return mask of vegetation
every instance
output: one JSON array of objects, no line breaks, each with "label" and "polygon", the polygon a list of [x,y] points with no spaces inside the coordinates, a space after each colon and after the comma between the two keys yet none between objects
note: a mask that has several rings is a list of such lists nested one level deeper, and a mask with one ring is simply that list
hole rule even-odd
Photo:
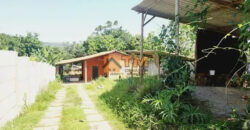
[{"label": "vegetation", "polygon": [[[129,128],[140,129],[168,129],[177,128],[189,124],[204,123],[208,119],[206,114],[198,107],[194,107],[188,104],[187,99],[184,93],[192,89],[189,87],[185,88],[171,89],[167,89],[163,87],[159,80],[157,80],[157,77],[147,77],[142,81],[147,82],[148,87],[134,89],[133,87],[129,87],[129,79],[115,81],[115,83],[112,90],[105,93],[99,97],[108,104],[111,109],[126,123]],[[139,83],[139,79],[135,78],[133,81],[134,85]]]},{"label": "vegetation", "polygon": [[23,112],[17,117],[12,121],[9,122],[1,129],[6,130],[32,130],[35,126],[40,120],[45,112],[45,111],[49,105],[49,103],[55,99],[55,95],[58,90],[62,87],[61,83],[57,81],[55,81],[49,83],[49,86],[47,90],[43,90],[37,97],[35,103],[30,106],[25,106]]},{"label": "vegetation", "polygon": [[[139,88],[133,87],[139,83],[139,78],[134,78],[132,87],[130,79],[115,80],[106,79],[101,77],[86,87],[88,93],[97,105],[97,107],[104,116],[110,121],[110,118],[116,120],[122,120],[125,124],[126,128],[137,129],[179,129],[183,130],[190,129],[196,129],[201,130],[206,129],[217,130],[226,129],[224,130],[234,129],[238,129],[247,128],[247,122],[245,123],[245,127],[243,126],[244,122],[241,117],[240,118],[235,110],[229,119],[223,119],[217,120],[211,116],[210,112],[202,109],[200,107],[193,105],[192,101],[190,97],[189,93],[195,89],[192,87],[185,87],[167,88],[163,87],[160,81],[155,77],[145,77],[143,81],[147,83],[147,87]],[[99,89],[101,84],[105,89]],[[118,126],[113,128],[119,128]]]},{"label": "vegetation", "polygon": [[[109,107],[109,105],[104,102],[100,97],[102,94],[106,92],[111,90],[116,83],[116,82],[112,80],[108,80],[102,77],[97,80],[93,82],[93,83],[86,86],[85,85],[85,90],[86,90],[91,99],[94,103],[98,112],[106,119],[113,129],[121,130],[125,130],[128,129],[125,125],[121,120],[121,118],[116,115],[113,111],[113,109]],[[100,85],[104,86],[104,88],[103,89],[97,88],[101,86]],[[121,91],[120,93],[122,93]],[[117,94],[119,94],[118,92]]]},{"label": "vegetation", "polygon": [[[135,34],[135,36],[131,34],[120,26],[119,27],[117,21],[112,22],[108,20],[105,25],[99,25],[95,30],[92,35],[89,36],[85,41],[81,41],[77,42],[63,44],[63,46],[48,46],[42,43],[39,39],[37,33],[29,33],[25,36],[17,35],[13,36],[5,34],[0,34],[0,50],[13,50],[17,51],[19,56],[27,56],[31,57],[31,60],[37,61],[41,61],[49,63],[53,65],[60,60],[74,58],[111,50],[117,50],[121,51],[139,49],[140,36]],[[160,42],[155,41],[155,35],[151,32],[145,40],[144,45],[145,49],[152,50],[158,50],[163,48]]]},{"label": "vegetation", "polygon": [[63,108],[61,120],[59,128],[59,130],[88,130],[89,128],[89,127],[86,121],[85,122],[85,117],[83,113],[83,109],[81,107],[82,101],[77,92],[77,90],[76,86],[71,86],[66,89],[67,90],[66,97],[64,102],[64,106]]}]

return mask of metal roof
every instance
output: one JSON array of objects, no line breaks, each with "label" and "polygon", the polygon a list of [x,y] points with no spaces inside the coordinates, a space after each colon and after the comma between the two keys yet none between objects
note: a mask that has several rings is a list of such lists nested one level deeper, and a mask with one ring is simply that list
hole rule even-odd
[{"label": "metal roof", "polygon": [[[147,56],[151,56],[151,57],[155,54],[161,54],[166,55],[172,57],[172,56],[176,56],[180,57],[184,60],[189,61],[194,61],[195,59],[188,57],[180,55],[174,53],[170,53],[165,51],[159,51],[149,50],[145,50],[144,52],[143,50],[143,55]],[[136,54],[140,54],[140,51],[136,50],[129,50],[124,52],[127,52],[125,53],[134,54],[132,53]]]},{"label": "metal roof", "polygon": [[[235,9],[235,5],[239,4],[243,0],[208,0],[207,5],[209,5],[208,13],[207,15],[207,19],[208,19],[206,28],[214,31],[226,33],[230,31],[234,26],[236,24],[240,23],[241,15],[238,10]],[[174,20],[175,16],[175,0],[143,0],[141,3],[131,9],[141,13],[146,13],[155,16],[169,19]],[[190,0],[180,0],[180,7],[179,11],[180,15],[180,22],[185,23],[189,23],[193,21],[187,21],[186,13],[189,9],[186,7],[193,7],[194,3]],[[193,11],[195,12],[199,12],[203,9],[197,9]]]},{"label": "metal roof", "polygon": [[108,51],[102,52],[95,54],[82,57],[72,59],[64,60],[61,61],[56,63],[56,65],[60,65],[65,64],[73,63],[85,60],[90,59],[97,57],[106,55],[117,52],[125,55],[128,55],[119,51],[113,50],[112,51]]}]

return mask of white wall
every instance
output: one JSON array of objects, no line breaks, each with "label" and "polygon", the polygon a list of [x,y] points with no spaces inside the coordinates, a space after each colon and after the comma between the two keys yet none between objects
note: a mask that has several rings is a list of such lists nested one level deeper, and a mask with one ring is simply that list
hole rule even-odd
[{"label": "white wall", "polygon": [[149,61],[148,68],[148,74],[151,75],[158,75],[158,68],[154,61]]},{"label": "white wall", "polygon": [[0,129],[6,122],[15,118],[22,110],[25,103],[25,101],[27,105],[34,103],[36,97],[39,92],[42,88],[46,88],[49,82],[55,80],[55,67],[45,63],[30,61],[28,57],[18,57],[17,52],[11,51],[0,51]]}]

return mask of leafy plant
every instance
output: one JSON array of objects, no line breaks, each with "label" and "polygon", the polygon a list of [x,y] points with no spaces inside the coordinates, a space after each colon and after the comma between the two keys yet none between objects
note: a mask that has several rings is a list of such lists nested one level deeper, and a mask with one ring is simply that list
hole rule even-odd
[{"label": "leafy plant", "polygon": [[195,124],[196,123],[205,123],[205,122],[208,118],[208,117],[205,113],[204,115],[204,111],[203,111],[198,107],[194,107],[189,104],[187,105],[182,105],[181,110],[182,108],[183,112],[181,116],[181,118],[182,122]]}]

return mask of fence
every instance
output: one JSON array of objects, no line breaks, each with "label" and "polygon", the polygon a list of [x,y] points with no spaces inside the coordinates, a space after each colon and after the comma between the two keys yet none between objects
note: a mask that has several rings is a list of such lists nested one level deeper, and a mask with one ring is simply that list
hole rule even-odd
[{"label": "fence", "polygon": [[46,87],[50,81],[55,80],[55,67],[45,63],[30,61],[28,57],[18,57],[16,52],[12,51],[0,51],[0,128],[8,121],[14,119],[22,110],[25,104],[29,105],[34,103],[36,97],[40,90]]}]

